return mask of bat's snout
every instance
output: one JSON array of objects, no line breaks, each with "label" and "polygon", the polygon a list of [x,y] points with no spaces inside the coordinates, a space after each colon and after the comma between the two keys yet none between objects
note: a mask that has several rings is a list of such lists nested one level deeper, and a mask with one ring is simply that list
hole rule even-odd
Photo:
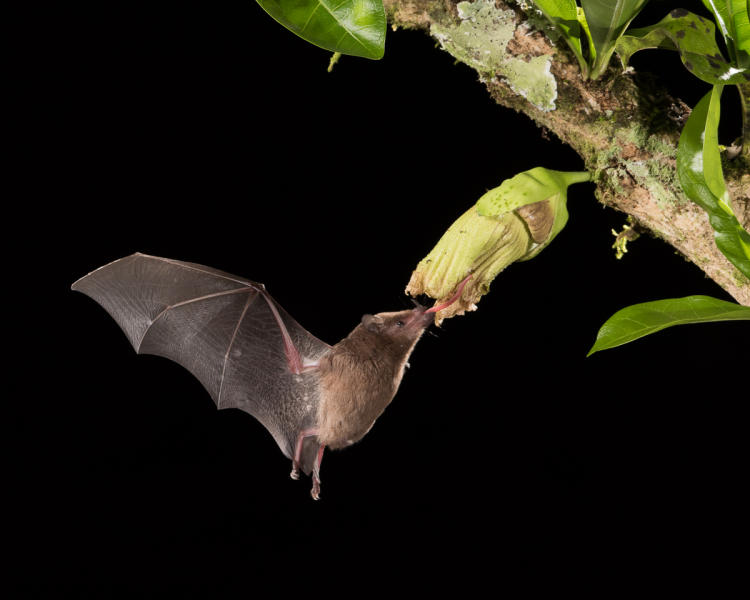
[{"label": "bat's snout", "polygon": [[411,319],[409,324],[415,327],[423,329],[428,327],[434,320],[434,314],[427,309],[428,308],[418,304],[412,311]]}]

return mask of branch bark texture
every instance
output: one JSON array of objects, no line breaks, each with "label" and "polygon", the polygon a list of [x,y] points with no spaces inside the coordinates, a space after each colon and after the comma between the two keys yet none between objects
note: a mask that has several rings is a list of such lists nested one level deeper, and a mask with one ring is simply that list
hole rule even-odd
[{"label": "branch bark texture", "polygon": [[[555,44],[540,29],[545,26],[515,5],[487,0],[458,4],[452,0],[384,0],[392,27],[420,28],[434,37],[446,51],[475,69],[493,99],[499,104],[522,112],[576,150],[594,176],[599,201],[629,215],[638,229],[646,230],[670,244],[742,304],[750,306],[750,282],[717,249],[707,214],[683,195],[677,178],[675,159],[680,132],[691,109],[682,102],[670,97],[654,78],[634,72],[623,73],[615,57],[606,75],[597,81],[582,81],[577,62],[562,40]],[[750,164],[745,154],[723,164],[735,214],[746,229],[750,228]],[[531,66],[525,72],[524,63]]]}]

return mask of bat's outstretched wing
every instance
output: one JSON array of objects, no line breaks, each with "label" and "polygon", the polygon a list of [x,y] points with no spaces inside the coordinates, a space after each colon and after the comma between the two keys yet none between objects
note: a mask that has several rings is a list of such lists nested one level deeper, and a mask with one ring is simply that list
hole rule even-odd
[{"label": "bat's outstretched wing", "polygon": [[[239,407],[257,418],[269,431],[287,457],[293,456],[296,439],[300,431],[315,427],[319,400],[317,376],[314,369],[302,369],[303,364],[317,361],[331,349],[328,345],[311,335],[275,303],[262,285],[205,266],[136,253],[103,266],[74,283],[72,288],[89,296],[105,308],[121,327],[137,352],[164,356],[184,366],[200,380],[219,408]],[[303,470],[310,471],[312,454],[304,451]]]}]

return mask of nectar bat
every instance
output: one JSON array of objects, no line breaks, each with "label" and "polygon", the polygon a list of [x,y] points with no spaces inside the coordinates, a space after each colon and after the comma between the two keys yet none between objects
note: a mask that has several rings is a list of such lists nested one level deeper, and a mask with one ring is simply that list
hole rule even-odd
[{"label": "nectar bat", "polygon": [[320,498],[320,465],[325,447],[336,449],[351,445],[363,437],[392,400],[400,384],[409,354],[436,313],[460,296],[462,285],[452,300],[427,310],[418,304],[415,309],[366,315],[348,336],[332,347],[313,336],[281,308],[260,284],[206,266],[136,253],[101,267],[75,282],[71,287],[95,299],[118,323],[137,352],[162,356],[181,364],[199,379],[219,408],[239,408],[251,414],[270,432],[284,454],[292,460],[291,478],[298,479],[300,469],[312,478],[312,498]]}]

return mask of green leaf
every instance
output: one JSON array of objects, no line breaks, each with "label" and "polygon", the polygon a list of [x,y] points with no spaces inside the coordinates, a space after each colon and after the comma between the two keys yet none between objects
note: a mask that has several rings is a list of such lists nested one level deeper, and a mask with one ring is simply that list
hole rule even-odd
[{"label": "green leaf", "polygon": [[258,4],[276,20],[291,31],[311,43],[330,51],[372,59],[379,59],[383,57],[386,31],[386,20],[382,0],[257,0]]},{"label": "green leaf", "polygon": [[703,4],[713,13],[715,21],[718,26],[727,47],[732,63],[736,64],[736,52],[734,24],[726,0],[703,0]]},{"label": "green leaf", "polygon": [[694,108],[683,129],[679,142],[676,160],[678,176],[683,190],[690,199],[704,209],[708,213],[717,246],[720,250],[745,276],[750,278],[750,235],[738,221],[729,204],[729,198],[724,184],[718,147],[717,130],[720,114],[720,107],[719,103],[722,86],[715,86]]},{"label": "green leaf", "polygon": [[593,64],[596,58],[596,51],[586,19],[584,11],[581,7],[577,7],[576,14],[580,25],[586,37],[588,48],[588,58],[589,64]]},{"label": "green leaf", "polygon": [[647,0],[580,0],[596,52],[595,58],[592,67],[592,78],[596,79],[603,73],[607,66],[617,41],[632,20],[646,4]]},{"label": "green leaf", "polygon": [[712,12],[727,47],[732,64],[741,68],[750,69],[750,18],[748,14],[748,0],[703,0],[703,4]]},{"label": "green leaf", "polygon": [[660,48],[679,51],[682,62],[689,71],[701,79],[712,84],[741,83],[750,80],[750,71],[734,66],[725,60],[716,42],[714,24],[709,20],[682,9],[675,9],[657,23],[647,27],[629,30],[618,42],[616,49],[625,66],[633,54],[641,49]]},{"label": "green leaf", "polygon": [[737,52],[737,59],[738,65],[746,68],[750,68],[750,9],[747,0],[727,0],[727,4],[731,7],[731,17],[734,25],[735,35],[735,44]]},{"label": "green leaf", "polygon": [[617,312],[605,322],[599,331],[595,343],[587,355],[588,356],[598,351],[616,347],[672,326],[685,324],[737,320],[750,320],[750,307],[744,306],[710,297],[697,295],[683,298],[660,300],[632,305]]},{"label": "green leaf", "polygon": [[710,97],[705,122],[703,126],[702,160],[703,166],[703,177],[710,191],[718,200],[720,207],[728,214],[733,214],[730,204],[730,200],[724,180],[718,141],[718,127],[720,119],[720,102],[723,86],[715,85],[710,93]]},{"label": "green leaf", "polygon": [[588,65],[583,55],[581,40],[581,26],[577,18],[577,6],[575,0],[534,0],[534,4],[540,9],[545,16],[563,36],[565,40],[573,51],[579,63],[584,79],[586,79],[588,74]]}]

